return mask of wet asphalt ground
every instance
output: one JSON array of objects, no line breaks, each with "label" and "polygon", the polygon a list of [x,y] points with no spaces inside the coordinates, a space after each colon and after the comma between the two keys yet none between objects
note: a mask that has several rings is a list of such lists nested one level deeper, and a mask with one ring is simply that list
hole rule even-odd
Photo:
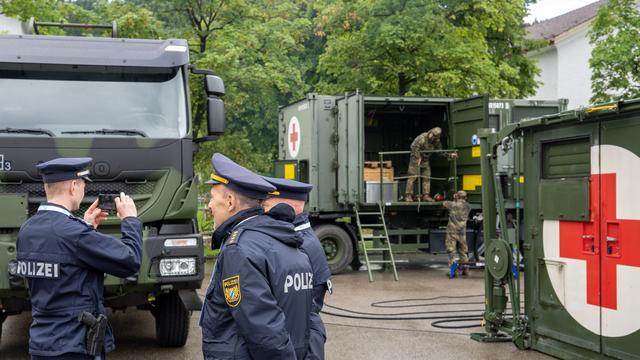
[{"label": "wet asphalt ground", "polygon": [[[391,272],[374,271],[374,282],[369,282],[366,270],[338,275],[333,277],[334,293],[327,296],[323,317],[327,330],[326,359],[457,359],[552,359],[534,351],[520,351],[511,343],[483,344],[469,339],[469,333],[482,331],[481,327],[461,329],[440,329],[432,326],[433,319],[405,320],[371,320],[332,315],[328,313],[359,317],[375,317],[376,315],[357,314],[352,311],[370,314],[420,313],[401,317],[442,317],[481,314],[484,286],[482,270],[475,270],[467,277],[450,280],[445,275],[444,258],[422,255],[411,260],[411,264],[402,266],[399,270],[400,281],[396,282]],[[157,360],[201,359],[201,333],[198,323],[199,312],[194,312],[191,319],[190,336],[184,348],[161,348],[155,345],[155,320],[149,312],[130,309],[125,313],[120,312],[108,315],[116,337],[116,350],[108,355],[108,360],[152,359]],[[28,313],[8,318],[3,325],[2,341],[0,345],[0,360],[28,359],[28,329],[31,319]],[[445,326],[480,325],[478,320],[440,324]],[[209,261],[201,296],[207,284],[213,263]]]}]

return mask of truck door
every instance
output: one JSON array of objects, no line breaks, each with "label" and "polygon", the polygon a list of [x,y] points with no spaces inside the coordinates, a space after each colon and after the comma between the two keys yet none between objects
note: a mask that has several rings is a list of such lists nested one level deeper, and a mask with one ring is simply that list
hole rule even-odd
[{"label": "truck door", "polygon": [[479,203],[481,200],[481,188],[480,151],[479,140],[477,136],[477,129],[488,127],[489,120],[488,111],[488,95],[482,95],[453,101],[450,106],[450,118],[449,137],[448,148],[457,149],[459,157],[456,162],[457,190],[462,189],[468,193],[468,201]]},{"label": "truck door", "polygon": [[348,95],[337,101],[338,112],[337,119],[338,123],[337,128],[338,149],[337,194],[338,203],[345,205],[357,203],[363,187],[362,174],[362,167],[364,154],[363,141],[363,132],[364,126],[363,122],[364,104],[364,99],[363,94],[358,92]]},{"label": "truck door", "polygon": [[600,329],[601,325],[600,302],[600,264],[601,242],[600,191],[602,184],[600,176],[599,137],[599,122],[591,122],[567,126],[553,127],[536,132],[526,140],[525,150],[527,166],[525,171],[526,201],[525,216],[530,227],[531,254],[525,253],[526,268],[538,271],[528,271],[525,278],[531,291],[528,296],[527,310],[531,317],[532,332],[535,336],[534,347],[557,354],[570,345],[600,353]]},{"label": "truck door", "polygon": [[600,235],[599,239],[600,259],[600,271],[601,287],[600,296],[593,295],[593,300],[600,306],[601,318],[602,352],[611,357],[622,359],[640,359],[640,312],[637,307],[640,297],[640,193],[638,186],[640,171],[640,143],[636,140],[640,130],[639,118],[629,115],[623,116],[619,119],[601,122],[600,169],[599,179],[600,201]]}]

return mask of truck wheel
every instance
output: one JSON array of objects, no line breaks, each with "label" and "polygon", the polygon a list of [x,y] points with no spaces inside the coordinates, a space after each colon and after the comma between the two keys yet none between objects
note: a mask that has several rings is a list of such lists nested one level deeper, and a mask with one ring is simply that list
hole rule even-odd
[{"label": "truck wheel", "polygon": [[188,336],[189,328],[190,313],[185,307],[177,292],[172,292],[158,297],[156,304],[156,309],[154,312],[156,320],[156,338],[159,345],[165,347],[181,347],[185,345]]},{"label": "truck wheel", "polygon": [[351,240],[347,232],[337,225],[329,224],[318,225],[314,230],[321,243],[327,257],[328,264],[332,274],[338,274],[344,271],[349,264],[351,263],[353,255],[353,249]]}]

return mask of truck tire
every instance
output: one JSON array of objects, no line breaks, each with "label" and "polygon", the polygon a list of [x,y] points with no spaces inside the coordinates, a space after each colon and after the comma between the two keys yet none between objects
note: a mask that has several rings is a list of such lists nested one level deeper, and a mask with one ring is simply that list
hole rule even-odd
[{"label": "truck tire", "polygon": [[156,340],[159,345],[165,347],[181,347],[185,345],[188,336],[189,330],[190,313],[185,307],[176,291],[158,297],[156,304],[156,308],[154,312],[156,323]]},{"label": "truck tire", "polygon": [[316,227],[314,230],[324,250],[327,257],[328,264],[332,274],[338,274],[344,271],[351,262],[353,257],[353,248],[351,240],[347,232],[339,226],[331,224],[323,224]]}]

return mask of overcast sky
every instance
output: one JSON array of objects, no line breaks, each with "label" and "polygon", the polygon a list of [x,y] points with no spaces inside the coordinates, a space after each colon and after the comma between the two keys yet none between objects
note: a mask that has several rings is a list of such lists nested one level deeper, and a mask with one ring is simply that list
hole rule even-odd
[{"label": "overcast sky", "polygon": [[539,21],[554,17],[597,1],[598,0],[538,0],[535,4],[530,6],[530,15],[525,18],[525,22],[530,23],[537,19]]}]

